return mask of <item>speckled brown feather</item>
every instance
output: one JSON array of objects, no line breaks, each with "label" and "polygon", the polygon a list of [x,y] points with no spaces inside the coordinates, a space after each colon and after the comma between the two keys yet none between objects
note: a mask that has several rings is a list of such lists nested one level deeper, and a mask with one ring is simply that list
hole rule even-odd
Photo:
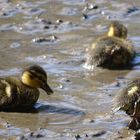
[{"label": "speckled brown feather", "polygon": [[87,62],[86,60],[87,65],[92,65],[97,66],[108,67],[112,68],[113,67],[126,66],[130,64],[132,59],[133,59],[135,52],[134,52],[132,43],[130,41],[122,39],[117,37],[112,37],[105,36],[98,38],[87,51]]},{"label": "speckled brown feather", "polygon": [[[31,88],[23,84],[20,79],[19,79],[15,77],[9,77],[2,79],[1,77],[0,82],[0,110],[19,107],[30,107],[34,105],[38,99],[39,97],[39,93],[38,89],[34,88]],[[10,86],[11,91],[11,95],[9,97],[6,92],[6,87],[9,86]],[[7,85],[8,84],[10,85]]]},{"label": "speckled brown feather", "polygon": [[125,111],[128,115],[132,115],[134,112],[134,107],[136,102],[140,100],[140,80],[134,80],[134,81],[129,83],[126,87],[120,90],[115,97],[114,102],[115,106],[114,104],[115,108],[120,108],[120,109]]}]

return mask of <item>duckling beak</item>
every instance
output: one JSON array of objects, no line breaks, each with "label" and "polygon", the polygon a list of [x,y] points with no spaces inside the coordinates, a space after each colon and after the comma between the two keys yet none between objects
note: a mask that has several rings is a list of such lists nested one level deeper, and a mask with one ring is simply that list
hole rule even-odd
[{"label": "duckling beak", "polygon": [[49,95],[53,93],[53,91],[47,83],[43,84],[41,88],[45,91],[47,91],[45,92]]}]

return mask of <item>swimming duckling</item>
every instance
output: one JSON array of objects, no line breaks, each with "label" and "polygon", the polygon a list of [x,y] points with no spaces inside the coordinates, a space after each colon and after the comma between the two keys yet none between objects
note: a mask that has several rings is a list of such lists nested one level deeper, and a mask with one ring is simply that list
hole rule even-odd
[{"label": "swimming duckling", "polygon": [[0,110],[10,109],[21,108],[29,108],[33,106],[37,101],[39,97],[39,92],[38,88],[40,88],[44,90],[48,95],[54,92],[52,90],[49,86],[47,82],[47,75],[43,68],[37,65],[33,65],[25,69],[22,74],[21,78],[13,77],[0,78]]},{"label": "swimming duckling", "polygon": [[97,40],[93,43],[91,47],[87,49],[87,53],[86,58],[87,58],[86,63],[87,66],[90,66],[94,68],[94,67],[99,66],[107,68],[117,68],[126,67],[131,64],[131,60],[133,59],[135,53],[133,47],[132,43],[128,40],[126,39],[127,37],[127,28],[122,24],[121,24],[117,21],[112,21],[110,25],[109,30],[107,34],[101,37],[97,38]]},{"label": "swimming duckling", "polygon": [[135,80],[131,82],[124,88],[120,90],[117,94],[114,99],[114,105],[115,103],[114,107],[116,111],[121,110],[125,111],[126,113],[127,114],[131,116],[132,118],[132,119],[129,124],[129,128],[134,129],[139,129],[140,127],[140,79],[135,79]]}]

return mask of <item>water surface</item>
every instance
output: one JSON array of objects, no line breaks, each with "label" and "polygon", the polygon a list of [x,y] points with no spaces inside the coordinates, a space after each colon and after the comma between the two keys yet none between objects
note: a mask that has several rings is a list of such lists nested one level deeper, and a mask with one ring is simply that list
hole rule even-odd
[{"label": "water surface", "polygon": [[134,61],[134,64],[138,64],[131,70],[104,70],[90,71],[84,68],[85,52],[86,48],[94,41],[96,37],[106,32],[110,20],[119,20],[128,27],[129,37],[134,43],[136,51],[139,53],[140,49],[139,45],[140,41],[139,33],[140,13],[139,9],[140,3],[138,0],[133,1],[127,0],[122,1],[106,0],[52,0],[30,0],[26,1],[22,0],[0,0],[0,43],[0,76],[6,76],[19,75],[23,68],[28,65],[36,63],[42,66],[48,73],[48,77],[49,83],[54,90],[54,94],[50,96],[47,95],[40,89],[41,95],[37,103],[35,106],[37,110],[34,112],[0,112],[0,138],[27,139],[35,138],[59,140],[66,139],[76,140],[83,139],[122,139],[134,139],[134,131],[127,129],[127,126],[130,119],[125,113],[119,112],[116,114],[112,114],[112,103],[113,98],[119,89],[124,86],[124,83],[129,79],[139,76],[140,68],[139,64],[140,60],[138,55]]}]

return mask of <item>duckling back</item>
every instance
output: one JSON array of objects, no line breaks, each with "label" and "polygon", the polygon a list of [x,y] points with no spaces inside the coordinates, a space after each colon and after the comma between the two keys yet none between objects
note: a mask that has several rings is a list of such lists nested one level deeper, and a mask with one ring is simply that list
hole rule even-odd
[{"label": "duckling back", "polygon": [[117,94],[114,99],[114,107],[120,109],[120,110],[124,110],[128,115],[132,115],[134,112],[135,103],[139,100],[140,100],[140,80],[138,79],[137,79],[132,82],[128,83],[128,85],[124,88],[120,90]]},{"label": "duckling back", "polygon": [[38,99],[39,97],[39,93],[38,89],[34,88],[31,88],[23,84],[20,79],[13,77],[7,77],[9,78],[0,79],[0,110],[13,108],[30,107],[34,105]]},{"label": "duckling back", "polygon": [[135,52],[134,52],[132,43],[126,39],[122,39],[117,37],[112,37],[105,36],[98,38],[92,45],[92,46],[87,49],[87,53],[86,58],[87,58],[86,63],[88,65],[98,66],[110,68],[118,68],[128,66],[130,63],[131,65],[131,60],[133,59]]}]

